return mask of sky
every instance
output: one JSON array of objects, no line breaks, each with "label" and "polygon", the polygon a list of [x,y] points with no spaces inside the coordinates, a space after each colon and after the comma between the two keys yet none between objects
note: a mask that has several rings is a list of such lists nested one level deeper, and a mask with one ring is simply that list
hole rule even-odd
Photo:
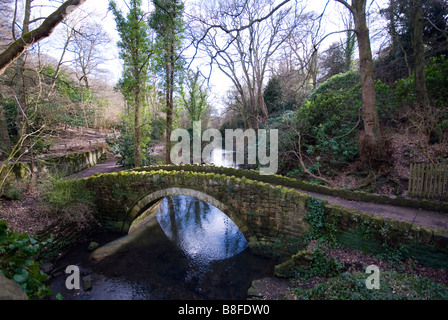
[{"label": "sky", "polygon": [[[110,75],[108,78],[110,84],[114,84],[120,79],[122,70],[121,62],[118,58],[118,49],[115,44],[120,40],[119,37],[112,12],[108,11],[109,0],[87,0],[85,4],[77,10],[84,12],[88,12],[93,13],[89,16],[91,20],[101,24],[108,33],[111,38],[111,42],[109,47],[104,54],[108,59],[107,63],[104,67],[109,71]],[[212,102],[217,108],[222,108],[222,99],[231,86],[232,82],[215,67],[210,81],[212,97]],[[341,30],[341,16],[340,12],[347,10],[340,4],[335,1],[329,1],[323,21],[323,28],[328,32],[337,30]],[[310,11],[314,11],[321,13],[328,0],[305,0]],[[371,20],[371,36],[384,28],[383,23]],[[324,48],[334,41],[338,41],[345,34],[339,34],[328,38],[322,46]],[[387,0],[375,0],[372,5],[374,11],[381,7],[385,7]],[[57,59],[59,56],[58,49],[54,47],[49,50],[49,54],[54,55]],[[118,6],[125,9],[124,0],[116,0]],[[148,1],[143,1],[150,11],[151,9]],[[49,42],[54,42],[54,37],[52,36]],[[186,7],[189,2],[195,0],[186,0]],[[377,48],[373,45],[374,55]],[[39,0],[42,2],[48,2],[48,0]],[[208,70],[203,72],[208,73]]]}]

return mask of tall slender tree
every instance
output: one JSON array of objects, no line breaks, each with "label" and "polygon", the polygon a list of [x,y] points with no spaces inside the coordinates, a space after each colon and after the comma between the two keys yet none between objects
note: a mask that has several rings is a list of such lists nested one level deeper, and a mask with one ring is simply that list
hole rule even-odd
[{"label": "tall slender tree", "polygon": [[416,102],[419,107],[424,108],[428,106],[429,102],[428,93],[426,85],[425,66],[425,53],[423,37],[424,27],[424,20],[423,9],[421,0],[413,0],[412,13],[413,18],[412,20],[413,28],[412,45],[413,43],[415,74],[415,86]]},{"label": "tall slender tree", "polygon": [[152,0],[153,4],[155,8],[153,13],[151,14],[149,24],[156,34],[156,43],[159,54],[156,58],[156,69],[163,77],[163,81],[165,92],[166,131],[166,157],[165,159],[167,164],[171,163],[170,155],[171,149],[171,135],[173,128],[175,110],[174,101],[174,93],[176,89],[176,83],[179,78],[179,73],[184,63],[181,52],[183,35],[185,27],[183,19],[184,5],[181,0]]},{"label": "tall slender tree", "polygon": [[200,71],[198,70],[194,72],[190,70],[190,71],[186,73],[186,80],[181,87],[180,96],[181,94],[182,103],[189,118],[191,127],[193,127],[193,122],[197,121],[201,121],[204,114],[208,106],[207,99],[208,98],[206,90],[200,82]]},{"label": "tall slender tree", "polygon": [[[381,136],[378,113],[376,103],[376,95],[374,81],[373,59],[372,54],[369,33],[369,29],[367,23],[367,0],[352,0],[350,4],[344,0],[334,0],[342,4],[349,10],[353,17],[354,25],[354,31],[358,41],[362,94],[362,102],[364,130],[364,134],[365,138],[364,143],[373,147],[377,147]],[[370,158],[372,155],[365,154],[366,158]]]},{"label": "tall slender tree", "polygon": [[126,19],[117,7],[115,1],[110,1],[110,8],[114,14],[121,41],[117,44],[121,51],[120,56],[124,63],[123,77],[119,82],[119,86],[129,107],[128,116],[133,116],[133,130],[134,166],[141,166],[142,161],[142,150],[141,115],[146,99],[146,95],[150,78],[150,61],[155,51],[149,35],[150,30],[148,24],[145,20],[146,15],[141,8],[141,0],[131,0],[129,12]]}]

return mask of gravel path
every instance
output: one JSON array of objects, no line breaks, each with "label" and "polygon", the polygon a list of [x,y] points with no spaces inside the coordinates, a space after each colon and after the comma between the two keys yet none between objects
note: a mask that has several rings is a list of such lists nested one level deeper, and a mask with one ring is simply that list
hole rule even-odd
[{"label": "gravel path", "polygon": [[327,200],[331,204],[340,205],[347,208],[360,211],[374,215],[386,217],[399,221],[403,221],[410,222],[416,225],[425,226],[434,229],[439,229],[448,231],[448,213],[412,208],[366,202],[349,200],[338,197],[319,194],[302,190],[298,190],[299,192],[311,195],[311,196]]}]

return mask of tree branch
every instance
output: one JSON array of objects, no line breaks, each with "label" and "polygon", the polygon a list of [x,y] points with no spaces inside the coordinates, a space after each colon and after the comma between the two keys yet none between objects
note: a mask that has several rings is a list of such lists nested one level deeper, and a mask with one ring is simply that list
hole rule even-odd
[{"label": "tree branch", "polygon": [[4,73],[7,68],[31,46],[41,40],[51,35],[55,28],[60,23],[76,8],[83,4],[86,0],[68,0],[47,18],[43,22],[41,26],[23,35],[15,41],[4,51],[0,55],[0,75]]}]

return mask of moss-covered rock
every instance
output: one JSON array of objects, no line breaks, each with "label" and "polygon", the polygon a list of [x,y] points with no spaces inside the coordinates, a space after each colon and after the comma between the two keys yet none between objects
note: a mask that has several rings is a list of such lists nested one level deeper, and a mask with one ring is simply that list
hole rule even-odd
[{"label": "moss-covered rock", "polygon": [[300,251],[285,262],[276,266],[274,272],[276,276],[281,277],[289,278],[290,277],[294,277],[297,273],[307,271],[312,267],[313,257],[313,251],[305,250]]}]

